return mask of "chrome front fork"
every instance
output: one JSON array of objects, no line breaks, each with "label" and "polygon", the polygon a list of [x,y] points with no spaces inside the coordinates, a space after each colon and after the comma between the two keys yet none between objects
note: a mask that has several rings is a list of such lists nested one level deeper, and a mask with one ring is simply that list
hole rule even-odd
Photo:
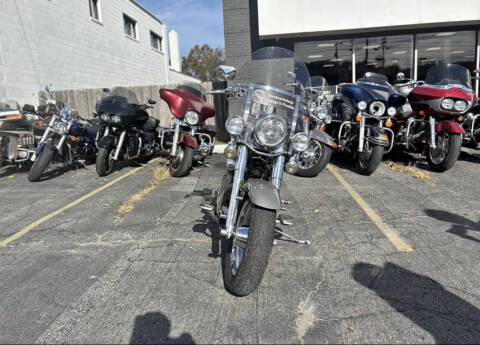
[{"label": "chrome front fork", "polygon": [[280,155],[282,156],[277,157],[274,165],[273,172],[271,180],[271,183],[278,189],[276,190],[280,190],[283,174],[286,159],[284,155]]},{"label": "chrome front fork", "polygon": [[127,133],[127,131],[123,131],[120,136],[115,152],[113,159],[116,161],[118,160],[122,146],[123,146]]},{"label": "chrome front fork", "polygon": [[432,117],[429,118],[430,132],[430,147],[434,149],[436,149],[436,140],[435,123],[435,119]]},{"label": "chrome front fork", "polygon": [[176,120],[175,126],[175,130],[173,138],[171,153],[171,156],[174,157],[176,156],[178,141],[180,133],[180,124],[179,120]]},{"label": "chrome front fork", "polygon": [[67,137],[68,137],[68,133],[69,133],[72,126],[72,124],[70,121],[67,126],[66,133],[63,134],[60,140],[56,146],[57,151],[62,152],[62,148],[65,142]]},{"label": "chrome front fork", "polygon": [[364,148],[365,134],[365,117],[363,117],[361,123],[360,121],[359,138],[359,143],[358,152],[363,152]]},{"label": "chrome front fork", "polygon": [[[43,144],[46,140],[49,134],[52,130],[51,128],[55,122],[57,118],[57,115],[53,115],[55,116],[52,116],[51,120],[40,141],[38,145],[39,145]],[[34,153],[31,158],[32,163],[33,162],[35,161],[37,157],[36,153]]]}]

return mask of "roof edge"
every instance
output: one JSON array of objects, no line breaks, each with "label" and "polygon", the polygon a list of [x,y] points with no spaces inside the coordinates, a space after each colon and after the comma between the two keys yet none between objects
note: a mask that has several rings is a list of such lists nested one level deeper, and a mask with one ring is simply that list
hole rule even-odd
[{"label": "roof edge", "polygon": [[151,12],[148,10],[142,5],[137,1],[135,0],[130,0],[130,1],[151,17],[157,21],[162,25],[165,25],[165,23]]}]

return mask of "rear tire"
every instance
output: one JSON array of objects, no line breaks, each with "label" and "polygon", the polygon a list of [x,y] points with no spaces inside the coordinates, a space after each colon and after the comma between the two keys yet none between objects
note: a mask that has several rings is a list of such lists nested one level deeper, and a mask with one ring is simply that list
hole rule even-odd
[{"label": "rear tire", "polygon": [[237,226],[249,225],[249,231],[248,238],[239,267],[234,269],[235,262],[232,259],[232,254],[234,247],[234,237],[224,240],[225,247],[223,265],[223,277],[226,290],[230,293],[236,296],[246,296],[255,291],[261,283],[265,271],[267,267],[275,236],[276,216],[276,211],[265,209],[252,205],[248,199],[242,208],[242,212],[245,207],[250,207],[248,219],[242,220],[240,216],[237,222]]},{"label": "rear tire", "polygon": [[[364,145],[364,152],[358,153],[358,166],[360,174],[369,176],[373,174],[377,169],[381,162],[384,154],[384,147],[379,145],[373,145],[367,141],[365,141],[366,145]],[[369,145],[372,145],[371,154],[368,150]]]},{"label": "rear tire", "polygon": [[41,177],[43,173],[51,161],[53,157],[54,153],[55,152],[46,146],[45,146],[39,156],[34,163],[31,168],[28,175],[28,180],[31,182],[38,182]]},{"label": "rear tire", "polygon": [[192,165],[194,154],[194,149],[190,147],[186,146],[179,145],[177,148],[177,156],[170,158],[169,172],[172,177],[181,177],[186,176]]},{"label": "rear tire", "polygon": [[[443,172],[448,170],[455,164],[459,157],[461,152],[462,139],[460,134],[448,133],[443,133],[448,135],[448,152],[446,152],[444,159],[440,161],[436,161],[435,157],[432,157],[432,151],[430,148],[427,153],[427,160],[430,167],[433,171],[439,172]],[[442,136],[442,133],[437,134]]]},{"label": "rear tire", "polygon": [[113,171],[115,163],[111,156],[113,152],[114,149],[100,148],[97,154],[96,159],[96,170],[99,177],[107,176],[109,174]]},{"label": "rear tire", "polygon": [[[308,168],[302,168],[302,164],[300,161],[299,171],[298,169],[297,175],[301,177],[316,177],[319,173],[323,171],[329,162],[332,154],[332,149],[326,144],[313,140],[311,145],[318,145],[317,149],[321,149],[321,156],[314,164],[314,165]],[[300,159],[302,159],[302,155],[300,155]]]}]

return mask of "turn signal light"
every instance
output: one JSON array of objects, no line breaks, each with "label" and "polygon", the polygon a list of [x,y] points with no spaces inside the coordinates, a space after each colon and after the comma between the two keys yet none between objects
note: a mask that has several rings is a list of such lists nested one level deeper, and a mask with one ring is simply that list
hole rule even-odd
[{"label": "turn signal light", "polygon": [[387,128],[388,126],[388,128],[392,127],[393,123],[391,119],[388,119],[385,124]]},{"label": "turn signal light", "polygon": [[45,124],[43,121],[39,120],[36,122],[36,124],[38,127],[42,127],[46,125]]},{"label": "turn signal light", "polygon": [[73,142],[77,141],[77,137],[73,136],[70,137]]},{"label": "turn signal light", "polygon": [[425,111],[421,110],[420,112],[419,110],[419,115],[421,116],[425,116],[426,112],[425,114]]},{"label": "turn signal light", "polygon": [[325,132],[325,127],[321,127],[320,130],[320,131]]},{"label": "turn signal light", "polygon": [[334,141],[332,141],[332,146],[335,148],[339,147],[338,146],[338,144]]},{"label": "turn signal light", "polygon": [[384,140],[388,140],[388,138],[389,140],[388,135],[384,134],[380,134],[379,137]]},{"label": "turn signal light", "polygon": [[359,123],[360,122],[363,120],[363,115],[362,114],[358,114],[356,117],[356,119]]},{"label": "turn signal light", "polygon": [[7,116],[7,119],[20,119],[21,117],[22,116],[18,113],[16,114],[11,114]]},{"label": "turn signal light", "polygon": [[460,116],[456,119],[460,122],[463,122],[464,120],[464,116]]},{"label": "turn signal light", "polygon": [[306,118],[308,117],[304,115],[303,117],[302,115],[302,122],[306,123],[308,118]]}]

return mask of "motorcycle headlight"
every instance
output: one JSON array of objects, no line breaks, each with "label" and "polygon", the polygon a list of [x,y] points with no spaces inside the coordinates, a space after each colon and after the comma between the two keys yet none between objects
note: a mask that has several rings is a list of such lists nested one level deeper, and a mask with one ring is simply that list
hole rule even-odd
[{"label": "motorcycle headlight", "polygon": [[397,113],[395,108],[393,107],[389,107],[387,111],[387,114],[390,116],[395,116],[396,114]]},{"label": "motorcycle headlight", "polygon": [[452,110],[454,107],[454,100],[452,99],[446,98],[442,101],[441,105],[443,109],[448,110]]},{"label": "motorcycle headlight", "polygon": [[67,129],[67,127],[64,123],[60,122],[55,122],[53,126],[53,130],[58,133],[61,134],[65,133]]},{"label": "motorcycle headlight", "polygon": [[287,130],[287,125],[284,119],[277,115],[269,115],[262,118],[257,122],[255,130],[255,138],[258,142],[264,146],[269,147],[274,147],[280,144],[285,138]]},{"label": "motorcycle headlight", "polygon": [[105,122],[109,122],[110,120],[110,116],[107,114],[104,113],[100,115],[100,119]]},{"label": "motorcycle headlight", "polygon": [[199,120],[199,116],[197,112],[193,111],[188,111],[185,116],[185,122],[190,125],[192,126],[197,124]]},{"label": "motorcycle headlight", "polygon": [[386,105],[382,102],[378,101],[375,101],[371,103],[370,107],[370,111],[371,115],[376,116],[383,116],[385,113],[386,109]]},{"label": "motorcycle headlight", "polygon": [[456,101],[454,106],[455,110],[462,113],[466,111],[468,106],[467,102],[462,100],[457,100],[459,101]]},{"label": "motorcycle headlight", "polygon": [[120,123],[121,121],[121,117],[117,115],[113,115],[111,118],[111,122],[114,123]]},{"label": "motorcycle headlight", "polygon": [[309,145],[309,138],[306,134],[302,133],[297,133],[292,139],[292,145],[293,149],[297,152],[304,152],[308,149]]},{"label": "motorcycle headlight", "polygon": [[326,125],[327,123],[327,125],[330,124],[332,122],[332,118],[329,114],[325,119],[324,121]]},{"label": "motorcycle headlight", "polygon": [[226,124],[226,129],[229,134],[233,136],[237,136],[242,134],[244,130],[244,123],[242,118],[238,116],[232,116],[227,119]]},{"label": "motorcycle headlight", "polygon": [[368,105],[367,104],[365,101],[360,101],[357,106],[360,111],[362,111],[366,110]]}]

